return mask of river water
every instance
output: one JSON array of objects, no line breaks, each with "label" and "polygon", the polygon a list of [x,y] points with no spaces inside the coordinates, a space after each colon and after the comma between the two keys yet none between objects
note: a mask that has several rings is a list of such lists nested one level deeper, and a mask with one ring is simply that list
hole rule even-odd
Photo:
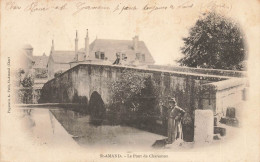
[{"label": "river water", "polygon": [[[199,155],[196,153],[202,151],[200,155],[208,155],[204,152],[209,152],[210,156],[222,157],[224,152],[233,157],[233,153],[247,147],[247,142],[246,144],[245,139],[247,132],[240,133],[239,128],[228,128],[227,132],[227,136],[220,140],[217,140],[211,144],[207,143],[206,145],[200,146],[193,142],[187,142],[175,141],[172,145],[167,145],[161,149],[156,149],[152,147],[155,141],[161,141],[167,137],[146,131],[123,125],[112,125],[107,123],[100,125],[93,125],[90,116],[75,111],[63,109],[55,107],[49,108],[24,108],[13,109],[11,113],[4,116],[4,123],[0,129],[5,132],[1,138],[1,142],[3,159],[10,159],[8,161],[31,161],[87,161],[95,161],[100,160],[101,155],[114,154],[118,154],[122,155],[122,160],[128,161],[128,154],[136,154],[140,155],[145,154],[148,156],[153,155],[166,155],[174,159],[176,158],[176,152],[182,152],[179,157],[190,158],[182,161],[190,161]],[[247,151],[243,154],[241,153],[237,156],[237,161],[243,157],[246,157]],[[113,161],[116,159],[104,159],[104,161]],[[199,161],[205,161],[205,157]],[[184,153],[189,150],[189,154]],[[236,136],[240,134],[238,138]]]},{"label": "river water", "polygon": [[25,130],[29,135],[32,139],[40,144],[53,145],[59,145],[74,146],[76,145],[85,148],[100,148],[100,147],[132,149],[137,148],[151,148],[152,144],[157,140],[165,139],[167,137],[156,134],[128,126],[103,124],[104,125],[95,125],[91,124],[90,116],[88,115],[77,112],[70,110],[59,108],[54,107],[50,108],[23,108],[19,109],[19,117],[23,126]]}]

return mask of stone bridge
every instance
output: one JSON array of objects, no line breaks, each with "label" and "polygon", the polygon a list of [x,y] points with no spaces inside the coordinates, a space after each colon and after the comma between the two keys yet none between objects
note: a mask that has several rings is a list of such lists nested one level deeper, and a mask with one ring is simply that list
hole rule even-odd
[{"label": "stone bridge", "polygon": [[[215,113],[221,113],[225,116],[226,108],[230,106],[235,106],[241,103],[245,100],[245,89],[246,85],[245,80],[245,73],[241,72],[222,70],[200,69],[192,68],[172,67],[151,65],[144,69],[135,67],[125,67],[113,65],[85,64],[80,64],[68,70],[59,76],[47,82],[42,89],[41,103],[58,103],[77,104],[86,105],[86,110],[89,105],[101,104],[107,109],[111,104],[111,82],[117,81],[122,73],[126,71],[143,74],[150,74],[151,79],[159,90],[159,100],[162,100],[167,105],[167,97],[175,97],[179,106],[183,108],[192,115],[194,115],[194,109],[211,109]],[[162,106],[157,102],[153,105],[158,111],[158,117],[163,116]]]}]

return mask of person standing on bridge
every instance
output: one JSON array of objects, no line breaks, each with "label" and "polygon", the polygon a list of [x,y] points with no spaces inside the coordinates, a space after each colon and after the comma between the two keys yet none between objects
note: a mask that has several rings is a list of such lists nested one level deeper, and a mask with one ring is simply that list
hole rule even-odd
[{"label": "person standing on bridge", "polygon": [[116,53],[116,59],[113,64],[114,65],[119,65],[121,62],[120,58],[120,54],[118,53]]},{"label": "person standing on bridge", "polygon": [[127,58],[128,57],[124,57],[122,60],[121,65],[126,66],[130,65],[129,64]]},{"label": "person standing on bridge", "polygon": [[171,98],[169,101],[168,121],[168,139],[165,141],[169,144],[172,144],[176,139],[181,138],[181,139],[183,138],[182,129],[182,125],[181,121],[185,113],[185,111],[181,108],[177,106],[177,102],[176,102],[175,98]]}]

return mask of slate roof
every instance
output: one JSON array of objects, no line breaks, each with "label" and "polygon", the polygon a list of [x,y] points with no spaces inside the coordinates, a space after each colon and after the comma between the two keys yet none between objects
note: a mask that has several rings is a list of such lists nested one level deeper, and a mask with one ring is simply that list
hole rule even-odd
[{"label": "slate roof", "polygon": [[44,55],[42,56],[33,56],[33,61],[35,62],[33,66],[33,68],[46,68],[48,61],[48,56]]},{"label": "slate roof", "polygon": [[75,51],[53,51],[50,56],[52,57],[54,62],[59,63],[68,63],[72,61],[74,59],[75,55]]},{"label": "slate roof", "polygon": [[[133,47],[133,40],[123,40],[103,39],[96,39],[90,44],[89,49],[90,59],[96,59],[95,56],[95,52],[99,51],[101,52],[105,52],[105,57],[107,57],[109,61],[114,61],[116,58],[116,53],[121,52],[121,53],[125,53],[128,58],[128,60],[135,60],[136,54],[136,53],[145,54],[145,62],[153,64],[155,62],[151,54],[143,41],[138,41],[138,49],[135,51]],[[51,54],[52,57],[55,63],[66,63],[73,62],[75,57],[75,51],[54,51]],[[81,48],[78,52],[79,58],[83,58],[85,50],[85,48]]]},{"label": "slate roof", "polygon": [[[129,60],[134,60],[136,56],[136,53],[145,54],[145,62],[150,63],[154,63],[154,60],[151,54],[143,41],[138,41],[138,46],[137,51],[134,50],[133,45],[133,40],[121,40],[103,39],[95,39],[90,45],[90,57],[91,59],[95,59],[95,53],[96,51],[105,52],[105,57],[112,61],[116,59],[116,53],[118,52],[125,53]],[[79,50],[79,53],[83,53],[85,49],[83,48]]]}]

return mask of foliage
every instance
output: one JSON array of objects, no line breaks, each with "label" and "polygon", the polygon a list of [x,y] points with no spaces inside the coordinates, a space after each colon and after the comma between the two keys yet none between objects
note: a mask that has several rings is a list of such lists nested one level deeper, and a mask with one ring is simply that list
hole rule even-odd
[{"label": "foliage", "polygon": [[34,79],[30,76],[28,76],[24,78],[21,83],[23,87],[24,87],[28,88],[33,86],[34,82]]},{"label": "foliage", "polygon": [[35,69],[35,78],[47,78],[48,77],[47,74],[47,69],[46,69],[38,68],[40,69]]},{"label": "foliage", "polygon": [[141,112],[137,114],[141,114],[143,115],[148,112],[152,112],[155,104],[153,103],[157,97],[156,97],[158,93],[157,94],[156,88],[155,88],[151,79],[151,74],[139,73],[134,72],[136,71],[123,71],[119,79],[119,80],[113,82],[111,86],[113,108],[117,109],[113,111],[119,111],[118,109],[122,108],[123,106],[124,111],[129,112]]},{"label": "foliage", "polygon": [[23,78],[20,76],[25,73],[24,70],[20,69],[19,68],[18,74],[20,78],[19,77],[19,81],[22,86],[18,91],[17,93],[18,101],[19,103],[23,103],[28,104],[32,103],[33,95],[33,88],[34,80],[32,76],[30,75],[28,75]]},{"label": "foliage", "polygon": [[181,49],[181,51],[185,56],[178,61],[181,65],[192,67],[212,68],[216,69],[237,70],[242,70],[243,66],[242,62],[245,58],[247,53],[245,48],[244,37],[239,28],[237,23],[231,21],[231,20],[224,17],[213,12],[207,14],[204,18],[199,19],[194,26],[190,29],[188,37],[184,38],[184,45]]},{"label": "foliage", "polygon": [[31,88],[28,88],[24,89],[19,89],[18,92],[19,102],[21,102],[25,104],[30,104],[34,101],[32,101],[33,97],[33,89]]},{"label": "foliage", "polygon": [[15,84],[18,88],[20,86],[22,81],[23,77],[22,77],[25,73],[24,69],[20,68],[17,70],[16,69],[15,76]]},{"label": "foliage", "polygon": [[58,71],[54,74],[54,76],[55,78],[61,75],[63,72],[64,71],[60,70]]},{"label": "foliage", "polygon": [[113,82],[111,86],[112,96],[113,103],[118,103],[123,104],[127,102],[127,100],[132,99],[130,98],[135,98],[135,96],[140,95],[141,91],[145,86],[144,84],[145,78],[145,74],[139,73],[135,73],[132,71],[123,71],[120,77],[117,81]]}]

